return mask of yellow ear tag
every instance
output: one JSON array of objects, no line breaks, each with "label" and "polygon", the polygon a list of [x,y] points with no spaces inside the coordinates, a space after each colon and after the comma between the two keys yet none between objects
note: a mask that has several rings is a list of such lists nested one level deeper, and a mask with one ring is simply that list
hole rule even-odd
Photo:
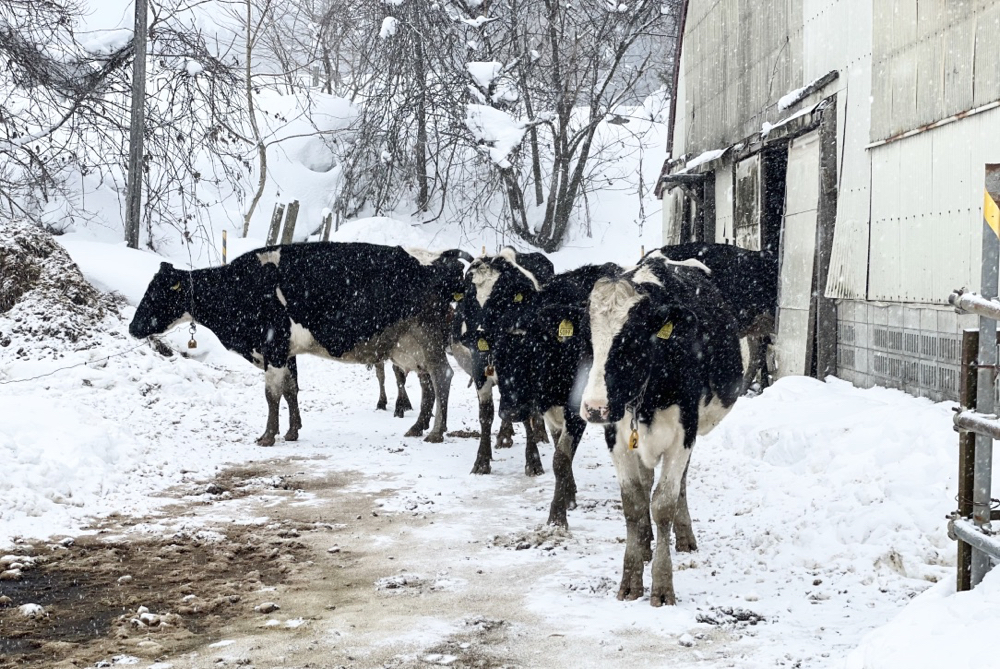
[{"label": "yellow ear tag", "polygon": [[565,319],[560,322],[558,329],[558,336],[560,340],[572,337],[574,334],[574,327],[572,321]]},{"label": "yellow ear tag", "polygon": [[668,339],[671,337],[674,327],[673,322],[667,322],[656,334],[657,337],[664,340]]},{"label": "yellow ear tag", "polygon": [[629,437],[628,446],[630,450],[635,450],[637,446],[638,442],[638,433],[636,429],[632,429]]},{"label": "yellow ear tag", "polygon": [[522,293],[518,293],[514,296],[513,301],[515,303],[519,303],[523,302],[524,297]]},{"label": "yellow ear tag", "polygon": [[489,351],[489,347],[488,343],[484,338],[480,338],[477,343],[477,347],[480,352],[485,352]]},{"label": "yellow ear tag", "polygon": [[453,294],[453,300],[457,302],[462,300],[464,296],[463,293],[457,292]]},{"label": "yellow ear tag", "polygon": [[170,288],[173,291],[180,291],[181,287],[181,282],[178,282]]}]

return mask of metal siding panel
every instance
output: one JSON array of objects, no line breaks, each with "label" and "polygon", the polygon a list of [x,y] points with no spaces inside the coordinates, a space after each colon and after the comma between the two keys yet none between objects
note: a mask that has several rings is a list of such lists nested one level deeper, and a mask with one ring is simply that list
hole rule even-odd
[{"label": "metal siding panel", "polygon": [[945,112],[945,105],[943,91],[943,64],[941,39],[937,37],[931,37],[917,45],[915,49],[917,64],[916,83],[917,89],[916,93],[917,107],[915,121],[917,125],[926,125],[943,117]]},{"label": "metal siding panel", "polygon": [[997,37],[1000,33],[1000,4],[987,9],[977,18],[976,25],[974,99],[975,107],[1000,99],[1000,41]]},{"label": "metal siding panel", "polygon": [[970,18],[947,29],[944,34],[944,78],[945,116],[972,109],[973,105],[973,57],[975,41],[975,25],[973,20]]},{"label": "metal siding panel", "polygon": [[899,191],[897,187],[899,180],[899,142],[872,149],[871,222],[870,278],[868,300],[895,300],[894,291],[898,285],[899,247],[899,228],[896,214],[898,210]]},{"label": "metal siding panel", "polygon": [[913,49],[896,56],[892,62],[891,87],[891,112],[890,135],[898,134],[916,125],[916,97],[917,93],[916,64]]},{"label": "metal siding panel", "polygon": [[909,48],[916,42],[917,32],[917,0],[894,0],[892,18],[892,52],[898,53]]},{"label": "metal siding panel", "polygon": [[837,98],[843,109],[838,109],[838,125],[843,161],[840,167],[840,182],[838,188],[837,215],[826,296],[834,298],[864,299],[867,292],[868,271],[871,165],[869,153],[864,147],[868,141],[868,123],[870,111],[868,96],[871,86],[870,56],[866,53],[859,64],[846,72],[846,94]]},{"label": "metal siding panel", "polygon": [[927,176],[928,168],[932,163],[932,142],[930,136],[926,133],[900,143],[899,179],[896,185],[900,193],[897,215],[899,223],[900,244],[899,255],[899,285],[893,291],[901,301],[922,301],[933,294],[933,274],[926,269],[934,265],[934,227],[927,214],[931,209],[932,195]]},{"label": "metal siding panel", "polygon": [[792,141],[789,147],[788,166],[786,181],[786,214],[782,230],[777,333],[775,340],[775,355],[778,367],[777,376],[808,373],[808,338],[812,292],[813,263],[815,255],[816,225],[818,199],[812,196],[818,193],[817,186],[819,179],[819,139],[816,131]]}]

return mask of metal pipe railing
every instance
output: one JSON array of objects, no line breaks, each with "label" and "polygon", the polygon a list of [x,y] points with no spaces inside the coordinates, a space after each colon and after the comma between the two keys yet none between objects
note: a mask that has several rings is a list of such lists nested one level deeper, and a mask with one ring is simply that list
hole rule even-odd
[{"label": "metal pipe railing", "polygon": [[952,292],[948,299],[949,304],[953,305],[958,310],[974,314],[995,320],[1000,320],[1000,302],[988,299],[974,293],[965,292],[963,288]]},{"label": "metal pipe railing", "polygon": [[996,560],[1000,561],[1000,537],[985,533],[975,524],[964,518],[954,518],[949,520],[948,527],[949,535],[970,545],[978,551],[987,555]]}]

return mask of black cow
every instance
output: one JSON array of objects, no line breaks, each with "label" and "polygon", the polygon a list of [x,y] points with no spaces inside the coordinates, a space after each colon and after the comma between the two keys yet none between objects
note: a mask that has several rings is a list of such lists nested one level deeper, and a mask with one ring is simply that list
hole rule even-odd
[{"label": "black cow", "polygon": [[550,524],[567,526],[566,510],[575,506],[576,487],[572,470],[572,462],[586,424],[579,414],[582,383],[591,354],[586,324],[586,304],[593,285],[600,278],[614,275],[621,269],[611,263],[601,266],[586,266],[560,274],[547,283],[530,304],[501,320],[494,336],[494,361],[500,394],[499,411],[502,420],[524,421],[533,413],[542,413],[556,446],[552,464],[556,482],[548,520]]},{"label": "black cow", "polygon": [[663,247],[646,255],[647,260],[662,257],[676,261],[696,259],[710,270],[712,280],[728,304],[738,323],[740,338],[746,337],[749,350],[749,361],[744,379],[746,387],[760,374],[761,385],[765,387],[770,383],[766,360],[767,347],[774,332],[778,287],[778,258],[773,252],[748,250],[732,245],[694,242]]},{"label": "black cow", "polygon": [[[456,296],[456,310],[452,334],[452,351],[457,363],[473,378],[479,399],[480,441],[472,474],[490,474],[492,459],[491,433],[494,415],[492,392],[495,382],[492,343],[498,320],[530,305],[538,291],[554,274],[553,264],[542,253],[520,253],[507,246],[497,254],[476,259],[466,273],[464,290]],[[546,440],[541,418],[535,414],[524,421],[527,440],[525,455],[525,474],[531,476],[540,475],[544,472],[536,443]],[[511,421],[503,421],[497,441],[497,448],[511,447],[513,430]]]},{"label": "black cow", "polygon": [[[704,270],[661,259],[651,260],[611,278],[598,280],[591,293],[587,313],[594,359],[583,394],[581,416],[589,421],[610,426],[606,433],[619,480],[627,531],[623,573],[618,599],[636,599],[643,594],[643,561],[652,559],[651,605],[675,604],[668,536],[676,513],[681,486],[696,435],[709,433],[729,411],[742,391],[743,373],[737,322],[720,293]],[[650,511],[658,530],[655,553],[650,550]],[[662,461],[660,480],[653,489],[654,467]]]},{"label": "black cow", "polygon": [[[226,266],[184,272],[164,262],[147,289],[130,326],[130,334],[139,338],[163,332],[180,322],[191,320],[210,328],[224,345],[264,370],[268,417],[266,430],[257,443],[271,446],[278,431],[278,405],[283,395],[290,408],[290,428],[284,439],[296,441],[301,424],[297,398],[298,387],[294,355],[310,353],[347,362],[377,364],[389,359],[404,370],[428,373],[435,392],[437,405],[434,427],[425,440],[440,443],[446,430],[448,394],[452,372],[445,356],[451,295],[462,287],[463,266],[459,259],[472,260],[471,255],[457,249],[438,253],[361,243],[314,243],[264,247],[241,256]],[[429,425],[431,403],[424,398],[421,414],[407,436],[419,436]]]}]

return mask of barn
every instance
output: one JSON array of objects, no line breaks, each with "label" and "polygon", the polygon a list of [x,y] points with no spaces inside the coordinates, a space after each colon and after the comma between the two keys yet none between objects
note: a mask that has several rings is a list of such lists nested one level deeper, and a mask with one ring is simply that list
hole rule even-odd
[{"label": "barn", "polygon": [[778,323],[774,347],[776,374],[836,375],[863,387],[883,385],[934,399],[958,399],[962,329],[975,326],[975,317],[958,315],[946,300],[954,288],[979,289],[982,240],[985,165],[1000,160],[1000,1],[987,0],[685,0],[674,76],[675,94],[665,162],[656,189],[663,202],[664,243],[705,240],[776,251],[781,265]]}]

